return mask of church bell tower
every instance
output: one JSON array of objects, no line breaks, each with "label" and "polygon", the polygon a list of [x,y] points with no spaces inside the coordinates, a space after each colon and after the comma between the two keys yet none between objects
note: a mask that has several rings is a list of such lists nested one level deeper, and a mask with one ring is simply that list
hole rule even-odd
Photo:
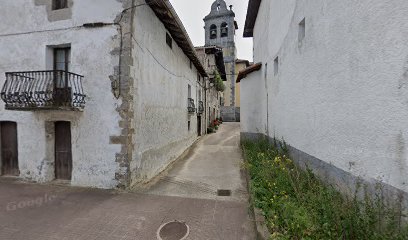
[{"label": "church bell tower", "polygon": [[212,5],[210,14],[204,18],[205,26],[205,46],[217,46],[223,48],[224,61],[226,68],[227,80],[226,84],[226,89],[224,93],[224,106],[235,106],[235,81],[236,77],[235,70],[236,50],[235,41],[235,32],[238,28],[235,18],[235,14],[232,9],[232,4],[228,9],[226,2],[223,0],[216,0]]}]

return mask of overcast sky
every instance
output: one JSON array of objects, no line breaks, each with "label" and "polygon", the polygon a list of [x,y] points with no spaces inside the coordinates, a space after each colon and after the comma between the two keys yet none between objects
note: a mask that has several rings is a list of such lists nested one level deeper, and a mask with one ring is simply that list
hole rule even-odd
[{"label": "overcast sky", "polygon": [[[177,13],[181,19],[189,35],[195,46],[203,46],[205,42],[204,23],[203,18],[210,13],[211,6],[214,0],[170,0]],[[238,58],[245,59],[252,61],[252,38],[243,38],[243,30],[245,22],[248,0],[225,0],[228,6],[233,4],[233,10],[236,14],[236,18],[239,28],[236,34],[236,42]]]}]

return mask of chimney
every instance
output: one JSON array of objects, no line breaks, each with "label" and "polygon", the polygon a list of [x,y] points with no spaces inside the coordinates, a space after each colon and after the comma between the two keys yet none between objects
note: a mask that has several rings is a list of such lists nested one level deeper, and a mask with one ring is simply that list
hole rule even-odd
[{"label": "chimney", "polygon": [[229,6],[231,11],[232,11],[233,5],[231,5]]}]

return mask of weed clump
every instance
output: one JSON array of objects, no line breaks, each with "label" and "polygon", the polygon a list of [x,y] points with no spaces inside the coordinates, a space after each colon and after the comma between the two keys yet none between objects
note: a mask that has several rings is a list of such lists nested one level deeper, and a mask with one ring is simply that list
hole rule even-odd
[{"label": "weed clump", "polygon": [[250,187],[253,198],[253,204],[263,212],[268,228],[272,234],[271,239],[350,239],[363,240],[371,239],[378,240],[388,239],[399,240],[408,239],[408,227],[401,225],[401,213],[385,206],[380,198],[372,199],[367,195],[364,201],[359,201],[357,197],[351,198],[345,197],[332,187],[326,184],[309,170],[304,171],[296,166],[289,157],[287,148],[285,144],[270,144],[266,141],[246,142],[242,144],[246,160],[245,164],[250,174]]}]

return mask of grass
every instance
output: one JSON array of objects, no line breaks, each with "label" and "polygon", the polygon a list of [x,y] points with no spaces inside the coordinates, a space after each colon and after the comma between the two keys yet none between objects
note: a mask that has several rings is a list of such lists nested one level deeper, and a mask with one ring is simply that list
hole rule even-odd
[{"label": "grass", "polygon": [[254,205],[262,210],[265,217],[268,228],[272,234],[271,239],[326,239],[332,239],[336,240],[345,239],[355,240],[364,239],[381,240],[385,239],[402,240],[408,239],[408,228],[401,223],[401,212],[386,207],[380,196],[372,199],[366,195],[365,201],[358,201],[356,197],[352,198],[345,197],[332,187],[325,184],[309,170],[305,171],[297,167],[290,159],[285,145],[280,146],[272,145],[266,141],[246,142],[242,144],[246,160],[245,164],[251,176],[250,187]]}]

